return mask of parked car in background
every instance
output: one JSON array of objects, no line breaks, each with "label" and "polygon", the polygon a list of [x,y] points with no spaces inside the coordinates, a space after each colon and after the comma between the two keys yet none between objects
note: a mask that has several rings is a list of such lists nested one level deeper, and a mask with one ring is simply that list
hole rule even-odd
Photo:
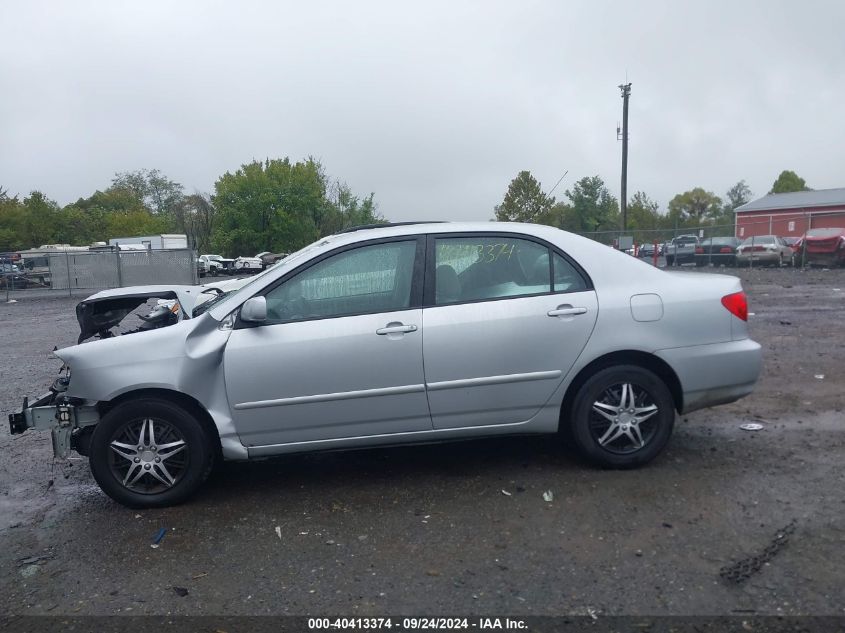
[{"label": "parked car in background", "polygon": [[196,258],[196,264],[198,277],[202,277],[206,276],[209,272],[209,266],[208,262],[200,257]]},{"label": "parked car in background", "polygon": [[205,261],[208,266],[208,274],[212,276],[216,276],[224,274],[232,274],[234,259],[223,258],[221,255],[207,254],[199,256],[201,260]]},{"label": "parked car in background", "polygon": [[792,248],[785,243],[782,238],[772,235],[750,237],[744,240],[737,249],[736,258],[737,265],[751,265],[757,263],[775,266],[791,265],[793,252]]},{"label": "parked car in background", "polygon": [[798,265],[802,263],[813,266],[845,266],[845,228],[819,228],[810,230],[797,242],[795,250],[795,260]]},{"label": "parked car in background", "polygon": [[697,267],[705,266],[711,264],[715,266],[725,265],[726,266],[732,266],[736,265],[736,255],[737,249],[742,242],[739,238],[729,236],[727,237],[717,237],[707,238],[701,241],[695,250],[695,262]]},{"label": "parked car in background", "polygon": [[253,274],[261,271],[264,267],[260,258],[256,257],[244,257],[242,256],[235,259],[233,263],[232,270],[233,274]]},{"label": "parked car in background", "polygon": [[[737,277],[663,271],[583,237],[544,225],[481,222],[386,225],[324,237],[230,292],[191,286],[153,287],[154,297],[179,300],[178,316],[156,309],[156,326],[120,336],[101,331],[126,309],[150,296],[142,287],[110,290],[107,298],[128,300],[122,311],[101,303],[77,308],[78,321],[99,339],[54,351],[66,368],[48,393],[9,416],[12,435],[32,429],[51,431],[55,456],[66,457],[73,449],[88,458],[94,479],[110,497],[130,507],[161,507],[184,501],[202,485],[218,459],[246,460],[280,454],[522,434],[567,434],[586,459],[604,467],[633,468],[653,460],[668,443],[677,415],[737,400],[751,393],[761,371],[761,346],[748,337],[746,296]],[[196,300],[207,291],[217,296],[197,307]]]},{"label": "parked car in background", "polygon": [[0,288],[25,288],[27,285],[27,279],[21,272],[19,268],[16,264],[8,263],[0,263]]},{"label": "parked car in background", "polygon": [[[652,242],[643,242],[639,247],[637,252],[637,256],[643,258],[653,258],[655,251],[655,244]],[[660,245],[659,243],[657,248],[658,252],[658,257],[660,254]]]},{"label": "parked car in background", "polygon": [[672,239],[668,244],[666,252],[666,262],[667,266],[679,265],[687,263],[694,263],[695,259],[695,250],[699,243],[699,238],[694,235],[681,235]]}]

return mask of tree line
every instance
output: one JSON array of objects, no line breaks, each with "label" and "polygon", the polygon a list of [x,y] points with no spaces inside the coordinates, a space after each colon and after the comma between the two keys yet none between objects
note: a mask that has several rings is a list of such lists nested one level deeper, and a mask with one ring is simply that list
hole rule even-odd
[{"label": "tree line", "polygon": [[181,232],[188,236],[190,246],[203,253],[213,252],[231,256],[255,254],[262,251],[291,252],[321,237],[354,225],[384,222],[372,195],[356,196],[347,184],[328,175],[320,162],[312,158],[296,162],[286,158],[254,161],[222,175],[216,180],[213,193],[186,193],[184,187],[154,168],[116,173],[109,187],[62,207],[38,190],[25,197],[11,196],[0,186],[0,252],[24,250],[54,243],[84,246],[113,238]]},{"label": "tree line", "polygon": [[[193,249],[231,256],[255,254],[262,251],[291,252],[323,236],[357,225],[384,222],[371,193],[362,197],[355,195],[347,184],[328,175],[320,162],[312,158],[296,162],[286,158],[250,162],[217,178],[213,193],[186,193],[184,187],[154,168],[116,173],[109,187],[62,207],[38,190],[21,199],[0,188],[0,252],[23,250],[54,242],[82,246],[113,238],[166,233],[185,233]],[[541,223],[578,233],[618,232],[621,228],[619,204],[599,176],[582,177],[559,200],[543,191],[541,184],[527,171],[521,171],[510,183],[501,203],[494,208],[496,220]],[[629,233],[734,224],[734,209],[751,200],[752,193],[743,179],[728,190],[723,198],[698,186],[671,198],[665,211],[643,191],[635,192],[627,206],[627,229]],[[769,193],[807,190],[806,182],[790,170],[780,173]]]},{"label": "tree line", "polygon": [[[541,183],[528,171],[521,171],[511,182],[501,203],[494,208],[495,219],[501,221],[531,222],[553,226],[576,233],[619,233],[622,221],[618,200],[609,191],[600,176],[581,177],[564,195],[566,199],[560,201],[543,191]],[[740,180],[728,190],[723,198],[699,186],[675,195],[669,202],[665,213],[661,212],[660,205],[642,191],[634,193],[627,205],[627,232],[661,231],[733,225],[735,209],[752,200],[753,194],[744,180]],[[782,193],[807,190],[806,181],[787,169],[778,176],[769,193]]]}]

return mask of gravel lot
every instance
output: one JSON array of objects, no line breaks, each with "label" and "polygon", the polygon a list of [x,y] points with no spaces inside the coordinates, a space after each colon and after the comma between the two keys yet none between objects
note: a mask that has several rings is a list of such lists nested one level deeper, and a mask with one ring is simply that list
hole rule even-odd
[{"label": "gravel lot", "polygon": [[[845,430],[842,375],[845,341],[845,270],[728,270],[743,277],[750,299],[752,336],[765,346],[764,373],[755,394],[739,402],[679,418],[669,449],[650,466],[630,473],[591,469],[548,438],[524,438],[289,457],[255,463],[222,465],[198,496],[179,508],[137,512],[112,503],[93,483],[86,461],[52,462],[49,434],[10,436],[4,420],[25,396],[43,392],[59,369],[49,350],[73,343],[78,332],[73,310],[78,297],[20,298],[17,304],[0,304],[0,413],[5,424],[0,434],[0,589],[7,614],[411,614],[737,614],[844,614],[845,610],[845,470]],[[795,518],[798,526],[788,545],[744,585],[731,585],[719,579],[719,568],[767,547],[778,530]],[[169,530],[158,550],[149,546],[160,527]],[[763,431],[746,433],[738,427],[745,422],[761,422]]]}]

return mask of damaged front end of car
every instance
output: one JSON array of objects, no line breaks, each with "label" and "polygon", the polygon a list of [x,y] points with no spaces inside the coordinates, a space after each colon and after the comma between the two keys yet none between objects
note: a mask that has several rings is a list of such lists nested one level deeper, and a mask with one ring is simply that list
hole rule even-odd
[{"label": "damaged front end of car", "polygon": [[[91,339],[96,340],[160,329],[190,318],[192,309],[199,303],[208,298],[202,287],[184,286],[144,286],[114,289],[100,292],[80,302],[76,307],[76,315],[80,330],[77,345]],[[54,457],[67,458],[73,450],[86,457],[93,428],[100,420],[99,402],[66,395],[71,379],[71,368],[65,363],[48,392],[33,401],[24,397],[21,411],[9,415],[10,432],[14,435],[23,433],[29,429],[51,432]],[[128,329],[117,331],[122,322],[133,312],[141,322],[131,324]],[[158,300],[149,310],[134,312],[153,300]],[[54,349],[54,354],[58,359],[61,353]]]},{"label": "damaged front end of car", "polygon": [[9,426],[12,435],[22,434],[29,429],[51,432],[53,452],[55,458],[67,458],[73,450],[82,455],[86,455],[91,432],[100,418],[96,402],[89,402],[82,399],[69,397],[65,395],[70,378],[70,371],[65,368],[65,375],[56,379],[48,392],[31,404],[26,396],[20,412],[9,414]]}]

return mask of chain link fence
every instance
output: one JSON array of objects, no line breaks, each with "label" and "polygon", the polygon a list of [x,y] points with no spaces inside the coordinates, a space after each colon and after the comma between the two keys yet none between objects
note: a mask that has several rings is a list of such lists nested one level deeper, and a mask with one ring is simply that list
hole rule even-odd
[{"label": "chain link fence", "polygon": [[28,251],[17,253],[0,253],[0,287],[5,291],[7,301],[12,291],[66,291],[70,297],[74,290],[96,290],[139,285],[180,284],[192,285],[198,283],[196,252],[188,249],[166,250],[142,250],[124,251],[109,250]]}]

